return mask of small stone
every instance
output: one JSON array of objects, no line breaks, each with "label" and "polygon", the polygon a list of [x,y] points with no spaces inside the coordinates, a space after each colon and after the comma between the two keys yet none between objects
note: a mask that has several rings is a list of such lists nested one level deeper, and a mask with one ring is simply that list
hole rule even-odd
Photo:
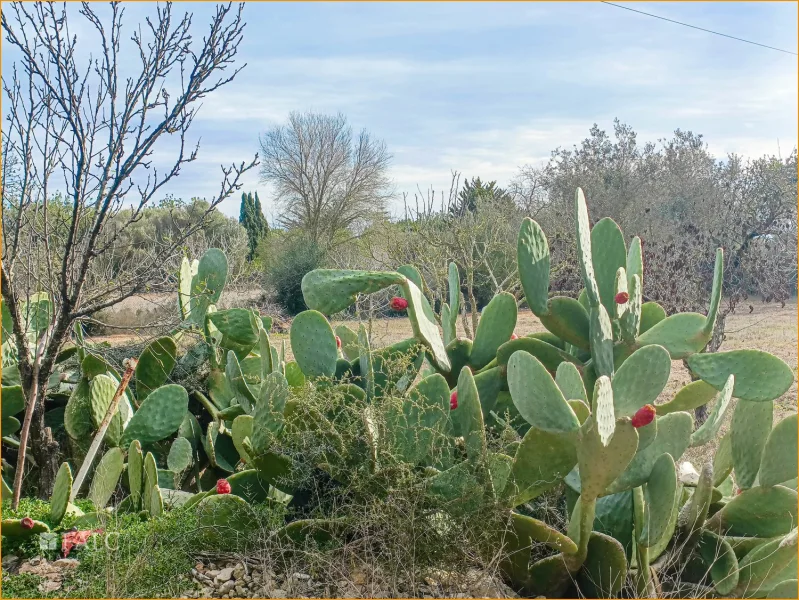
[{"label": "small stone", "polygon": [[233,576],[234,569],[229,567],[221,570],[219,572],[214,579],[220,582],[228,582]]},{"label": "small stone", "polygon": [[236,579],[240,579],[244,577],[246,573],[246,569],[243,564],[239,563],[233,569],[233,577]]},{"label": "small stone", "polygon": [[215,569],[213,569],[205,572],[206,575],[211,578],[216,578],[214,577],[218,576],[220,571]]},{"label": "small stone", "polygon": [[53,565],[60,568],[65,568],[70,569],[79,567],[79,560],[72,558],[62,558],[54,561]]},{"label": "small stone", "polygon": [[294,573],[293,575],[294,579],[301,581],[306,581],[310,579],[310,575],[303,573]]}]

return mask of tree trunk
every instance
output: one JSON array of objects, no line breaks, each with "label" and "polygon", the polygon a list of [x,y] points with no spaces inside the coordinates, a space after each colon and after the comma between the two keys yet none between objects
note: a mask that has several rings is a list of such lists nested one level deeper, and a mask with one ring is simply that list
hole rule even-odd
[{"label": "tree trunk", "polygon": [[59,465],[59,453],[60,447],[58,443],[53,437],[51,428],[45,426],[44,413],[45,413],[44,398],[46,391],[46,385],[40,389],[39,397],[33,415],[29,447],[38,468],[38,496],[43,499],[49,499],[52,493]]}]

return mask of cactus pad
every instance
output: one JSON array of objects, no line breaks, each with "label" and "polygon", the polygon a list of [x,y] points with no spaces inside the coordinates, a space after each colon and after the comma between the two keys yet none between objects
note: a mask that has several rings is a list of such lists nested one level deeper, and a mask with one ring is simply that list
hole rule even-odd
[{"label": "cactus pad", "polygon": [[641,306],[639,333],[642,334],[651,329],[657,324],[666,319],[666,313],[664,308],[656,302],[644,302]]},{"label": "cactus pad", "polygon": [[338,353],[335,335],[328,321],[320,312],[311,310],[303,312],[296,316],[291,326],[290,335],[291,346],[295,359],[304,373],[308,377],[331,377],[335,373]]},{"label": "cactus pad", "polygon": [[193,451],[191,443],[185,437],[176,437],[172,444],[167,459],[167,465],[169,470],[175,473],[182,473],[191,466],[193,458]]},{"label": "cactus pad", "polygon": [[124,467],[124,453],[121,448],[117,447],[108,450],[98,464],[93,477],[88,497],[96,507],[101,508],[105,507],[113,494],[116,488]]},{"label": "cactus pad", "polygon": [[517,536],[523,539],[529,539],[535,542],[543,543],[555,550],[561,551],[566,554],[573,554],[577,552],[577,545],[567,536],[543,522],[532,517],[514,512],[512,515],[512,525]]},{"label": "cactus pad", "polygon": [[550,374],[539,360],[525,352],[516,352],[510,358],[507,369],[507,380],[514,404],[523,418],[533,426],[546,431],[575,431],[580,427],[577,418]]},{"label": "cactus pad", "polygon": [[528,304],[533,313],[539,316],[548,313],[548,298],[550,271],[550,254],[547,239],[539,224],[529,218],[525,218],[520,228],[517,245],[517,256],[518,268],[524,294]]},{"label": "cactus pad", "polygon": [[757,537],[766,538],[786,534],[797,526],[797,492],[786,487],[778,485],[766,488],[751,488],[734,497],[708,520],[706,527],[717,532],[723,532],[727,535]]},{"label": "cactus pad", "polygon": [[471,370],[465,366],[461,371],[458,382],[458,408],[462,434],[465,439],[467,455],[472,462],[476,462],[484,456],[486,449],[486,442],[483,418],[478,391]]},{"label": "cactus pad", "polygon": [[581,594],[588,598],[611,598],[617,596],[626,581],[628,566],[624,549],[620,543],[612,537],[596,532],[591,532],[588,544],[588,551],[585,562],[578,573],[576,578]]},{"label": "cactus pad", "polygon": [[710,567],[710,575],[717,593],[723,597],[727,597],[738,584],[739,578],[739,564],[732,547],[726,540],[709,531],[702,531],[699,537],[698,549],[704,563]]},{"label": "cactus pad", "polygon": [[592,500],[604,494],[605,490],[623,472],[635,455],[638,443],[638,434],[628,419],[617,421],[615,430],[607,445],[603,445],[594,423],[590,420],[585,423],[581,429],[577,446],[581,493],[583,499]]},{"label": "cactus pad", "polygon": [[70,467],[68,463],[64,462],[61,465],[56,476],[52,495],[50,501],[50,522],[54,525],[58,525],[61,521],[66,513],[72,489],[73,479]]},{"label": "cactus pad", "polygon": [[[540,339],[529,337],[524,337],[511,340],[506,342],[499,347],[496,352],[496,361],[499,366],[506,365],[511,355],[517,351],[525,351],[536,357],[550,372],[554,373],[562,363],[566,362],[582,366],[579,360],[567,352]],[[582,387],[582,382],[580,379],[580,384]]]},{"label": "cactus pad", "polygon": [[626,267],[627,251],[623,235],[617,224],[611,219],[606,217],[597,222],[591,230],[591,246],[593,266],[601,302],[609,315],[616,315],[616,305],[614,301],[617,271]]},{"label": "cactus pad", "polygon": [[711,441],[717,435],[726,416],[728,410],[731,404],[734,382],[734,375],[730,375],[727,383],[721,391],[711,412],[706,421],[691,435],[691,447],[703,445]]},{"label": "cactus pad", "polygon": [[538,317],[542,324],[547,330],[563,340],[583,350],[590,350],[590,336],[589,313],[581,303],[571,297],[557,296],[550,299],[548,303],[548,313]]},{"label": "cactus pad", "polygon": [[400,285],[407,281],[406,277],[396,272],[377,272],[369,271],[317,269],[306,274],[302,280],[301,287],[305,303],[310,309],[319,311],[327,315],[335,314],[345,309],[356,301],[358,294],[370,294],[381,290],[392,285]]},{"label": "cactus pad", "polygon": [[658,419],[658,430],[657,435],[651,444],[637,453],[627,468],[609,487],[608,493],[615,493],[643,485],[648,479],[656,461],[663,453],[669,453],[676,462],[680,458],[688,447],[693,426],[693,418],[687,413],[679,412],[667,415]]},{"label": "cactus pad", "polygon": [[731,373],[735,378],[734,397],[751,402],[762,402],[776,399],[790,388],[794,378],[792,369],[783,361],[770,353],[757,350],[735,350],[726,352],[694,354],[687,359],[688,366],[695,374],[718,390],[722,389]]},{"label": "cactus pad", "polygon": [[510,480],[505,490],[513,506],[525,503],[558,484],[574,467],[577,463],[576,438],[575,433],[550,432],[531,427],[526,433],[517,449],[513,460]]},{"label": "cactus pad", "polygon": [[498,348],[510,339],[516,326],[517,316],[516,300],[513,295],[503,292],[494,296],[487,306],[483,309],[474,338],[470,359],[471,366],[476,369],[481,369],[486,365],[496,356]]},{"label": "cactus pad", "polygon": [[[751,594],[755,590],[759,590],[767,586],[768,579],[776,574],[779,574],[792,563],[795,565],[797,553],[797,531],[795,528],[791,533],[782,538],[770,541],[760,545],[747,554],[739,563],[739,583],[732,595],[739,596]],[[791,575],[796,575],[796,566],[791,571]]]},{"label": "cactus pad", "polygon": [[167,384],[153,391],[144,401],[130,420],[123,434],[121,445],[128,446],[132,440],[137,439],[143,444],[149,444],[162,440],[175,432],[179,428],[188,409],[188,394],[182,386],[174,384]]},{"label": "cactus pad", "polygon": [[136,381],[136,394],[139,402],[143,401],[149,393],[166,382],[176,363],[177,348],[174,339],[170,337],[161,337],[148,344],[139,357],[135,371]]},{"label": "cactus pad", "polygon": [[33,526],[28,529],[22,527],[22,519],[3,519],[0,527],[3,537],[14,538],[18,539],[23,538],[28,538],[42,533],[46,533],[50,531],[49,527],[46,523],[36,520],[32,520]]},{"label": "cactus pad", "polygon": [[614,403],[617,417],[631,416],[644,405],[653,403],[664,388],[669,379],[671,367],[671,360],[668,353],[663,347],[656,345],[651,345],[639,349],[627,358],[615,374],[612,381]]},{"label": "cactus pad", "polygon": [[591,307],[597,307],[601,302],[599,289],[595,276],[592,254],[590,222],[585,197],[582,189],[578,188],[576,192],[575,201],[577,244],[578,257],[587,298]]},{"label": "cactus pad", "polygon": [[760,467],[763,451],[772,427],[773,417],[773,402],[750,402],[739,400],[736,405],[731,422],[731,431],[732,455],[736,482],[739,488],[744,489],[751,487],[754,483]]},{"label": "cactus pad", "polygon": [[433,359],[441,371],[449,372],[451,368],[442,339],[439,332],[435,315],[427,299],[413,282],[406,280],[403,285],[403,289],[408,302],[408,314],[415,336],[430,349]]},{"label": "cactus pad", "polygon": [[591,309],[590,319],[591,353],[593,361],[593,367],[597,375],[604,375],[612,378],[614,371],[613,335],[611,323],[608,313],[602,304]]},{"label": "cactus pad", "polygon": [[128,455],[127,477],[130,494],[135,509],[139,508],[141,500],[143,481],[143,456],[140,442],[134,439],[129,446]]},{"label": "cactus pad", "polygon": [[759,485],[765,487],[776,485],[794,479],[797,474],[797,428],[797,415],[793,414],[780,421],[771,431],[763,451],[759,475]]},{"label": "cactus pad", "polygon": [[569,362],[562,362],[557,367],[555,380],[564,397],[568,400],[579,400],[587,403],[587,396],[584,384],[580,373],[575,365]]},{"label": "cactus pad", "polygon": [[656,406],[657,415],[661,416],[675,412],[684,411],[690,411],[711,401],[717,395],[718,390],[704,381],[697,380],[681,388],[672,400],[663,404]]}]

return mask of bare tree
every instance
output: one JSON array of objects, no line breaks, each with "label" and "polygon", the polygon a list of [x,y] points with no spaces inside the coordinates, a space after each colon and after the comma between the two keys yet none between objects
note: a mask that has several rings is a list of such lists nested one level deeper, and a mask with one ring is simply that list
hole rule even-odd
[{"label": "bare tree", "polygon": [[376,217],[383,215],[391,193],[387,170],[391,159],[384,142],[372,139],[364,129],[355,140],[344,115],[331,116],[308,113],[302,114],[294,112],[289,115],[289,124],[274,127],[265,133],[260,140],[262,155],[261,175],[264,182],[274,184],[275,198],[282,211],[278,221],[286,227],[303,229],[315,242],[325,245],[330,244],[336,235],[347,229],[356,234]]},{"label": "bare tree", "polygon": [[[187,149],[187,135],[202,98],[233,80],[243,67],[233,66],[245,25],[242,19],[243,4],[233,11],[230,4],[218,6],[206,35],[198,45],[191,35],[192,14],[174,15],[171,3],[156,8],[157,15],[131,33],[135,54],[121,53],[123,8],[112,2],[109,15],[103,18],[86,2],[79,9],[92,34],[81,34],[81,46],[70,30],[67,5],[14,3],[2,11],[2,27],[8,43],[21,57],[4,81],[6,123],[4,128],[2,297],[5,311],[10,315],[26,407],[15,476],[13,505],[19,502],[28,440],[39,472],[38,493],[48,496],[57,470],[59,448],[44,420],[46,384],[73,322],[144,291],[162,271],[158,268],[181,251],[181,242],[203,227],[204,220],[221,201],[240,188],[239,178],[258,161],[222,168],[223,180],[218,193],[201,217],[176,236],[152,247],[150,252],[112,281],[92,276],[92,265],[107,253],[117,253],[125,230],[139,220],[158,192],[197,156],[198,146]],[[52,303],[50,324],[31,342],[24,312],[28,297],[44,291]],[[153,167],[153,153],[167,151],[167,144],[177,145],[174,158],[165,172]],[[99,55],[79,65],[79,49],[94,48]]]}]

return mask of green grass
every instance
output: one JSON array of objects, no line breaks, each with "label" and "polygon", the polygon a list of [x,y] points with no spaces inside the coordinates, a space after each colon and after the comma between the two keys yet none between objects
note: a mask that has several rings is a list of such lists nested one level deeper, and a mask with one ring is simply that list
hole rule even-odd
[{"label": "green grass", "polygon": [[[210,550],[224,552],[244,551],[258,541],[263,531],[276,529],[284,520],[271,505],[254,506],[255,525],[247,535],[222,540],[211,548],[198,523],[195,510],[174,509],[157,518],[143,521],[133,514],[114,515],[103,525],[104,533],[81,548],[74,549],[69,556],[80,559],[80,566],[65,578],[62,589],[46,596],[83,598],[100,597],[173,597],[184,594],[196,585],[185,576],[195,564],[195,557],[198,552]],[[2,597],[43,597],[37,588],[41,578],[28,574],[12,575],[4,573]],[[50,513],[47,502],[26,499],[21,502],[13,517],[28,516],[42,520]],[[26,557],[41,556],[37,539],[14,544],[13,540],[3,538],[3,553],[8,555],[15,548],[15,554]],[[52,561],[58,551],[51,551],[44,556]],[[59,530],[66,531],[72,526],[66,523]],[[4,518],[10,517],[4,510]]]}]

